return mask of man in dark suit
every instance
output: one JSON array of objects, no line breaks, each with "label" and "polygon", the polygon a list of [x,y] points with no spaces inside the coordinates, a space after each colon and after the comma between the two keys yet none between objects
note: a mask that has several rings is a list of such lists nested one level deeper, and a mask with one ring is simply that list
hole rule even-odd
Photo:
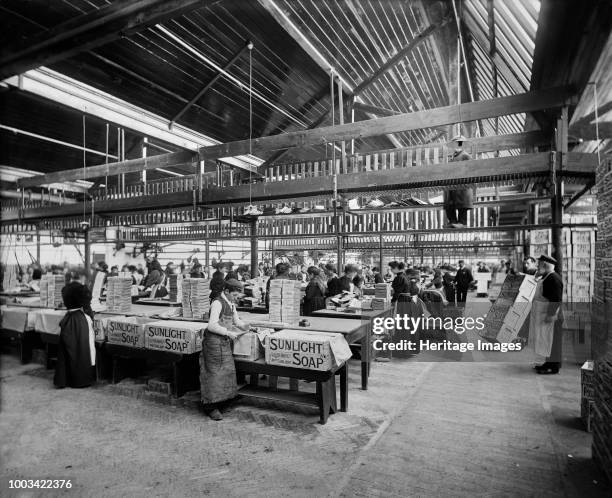
[{"label": "man in dark suit", "polygon": [[457,302],[460,306],[466,302],[468,289],[470,285],[474,280],[473,276],[470,270],[465,267],[463,259],[458,262],[459,268],[455,276],[454,280],[456,288],[456,298]]},{"label": "man in dark suit", "polygon": [[[553,338],[550,353],[544,364],[535,367],[537,374],[557,374],[561,366],[562,358],[562,335],[563,315],[561,310],[563,293],[563,282],[561,276],[554,271],[557,261],[552,257],[542,254],[538,259],[538,272],[542,277],[538,284],[538,288],[532,304],[532,319],[530,325],[530,335],[538,327],[544,328],[547,324],[554,323]],[[535,301],[543,301],[544,306],[536,306]]]}]

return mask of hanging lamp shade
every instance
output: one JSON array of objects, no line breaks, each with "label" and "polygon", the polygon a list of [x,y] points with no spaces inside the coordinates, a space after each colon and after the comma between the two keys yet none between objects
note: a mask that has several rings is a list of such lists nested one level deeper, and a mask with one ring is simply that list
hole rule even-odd
[{"label": "hanging lamp shade", "polygon": [[460,134],[451,139],[454,142],[465,142],[469,140],[466,137],[461,134]]}]

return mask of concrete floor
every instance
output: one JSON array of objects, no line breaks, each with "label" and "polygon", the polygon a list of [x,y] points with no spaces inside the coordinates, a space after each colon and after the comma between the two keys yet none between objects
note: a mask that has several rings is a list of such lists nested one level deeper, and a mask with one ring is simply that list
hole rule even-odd
[{"label": "concrete floor", "polygon": [[257,406],[238,401],[222,422],[212,422],[188,402],[172,406],[149,397],[132,381],[80,390],[54,390],[51,385],[52,373],[35,364],[20,366],[15,357],[3,353],[0,384],[2,391],[0,496],[54,496],[46,492],[10,493],[7,479],[71,478],[73,496],[460,496],[610,496],[611,489],[590,459],[591,438],[579,421],[579,367],[566,365],[558,376],[537,376],[523,364],[429,363],[395,359],[390,363],[374,363],[369,391],[359,390],[358,364],[352,365],[349,412],[332,415],[326,426],[318,425],[316,412],[287,411],[285,406]]},{"label": "concrete floor", "polygon": [[[559,375],[537,376],[528,364],[488,363],[430,363],[419,357],[372,364],[369,391],[360,390],[359,362],[350,360],[349,412],[332,415],[325,426],[319,426],[316,411],[242,400],[235,403],[222,422],[213,422],[197,410],[197,393],[190,393],[178,401],[145,390],[144,384],[128,379],[116,385],[102,384],[83,390],[54,390],[51,372],[36,364],[20,365],[14,354],[0,354],[0,496],[203,496],[347,496],[522,496],[612,497],[612,488],[591,460],[591,435],[584,431],[580,418],[580,366],[566,364]],[[9,491],[8,479],[71,479],[73,486],[69,492]],[[307,383],[300,389],[313,389]]]}]

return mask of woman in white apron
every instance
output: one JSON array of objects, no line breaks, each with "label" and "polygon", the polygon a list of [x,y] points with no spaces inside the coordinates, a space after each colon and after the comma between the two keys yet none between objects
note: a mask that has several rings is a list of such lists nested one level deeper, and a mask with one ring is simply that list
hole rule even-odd
[{"label": "woman in white apron", "polygon": [[548,358],[544,364],[534,367],[538,373],[549,374],[555,374],[559,371],[561,359],[560,348],[560,330],[554,330],[560,327],[558,323],[562,297],[563,285],[561,278],[554,270],[556,259],[543,255],[538,260],[539,273],[543,276],[537,283],[530,314],[529,339],[534,346],[536,354]]}]

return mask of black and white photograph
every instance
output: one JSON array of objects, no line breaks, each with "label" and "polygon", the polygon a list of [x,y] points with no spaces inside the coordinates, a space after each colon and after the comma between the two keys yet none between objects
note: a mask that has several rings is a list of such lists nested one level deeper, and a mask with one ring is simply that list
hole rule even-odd
[{"label": "black and white photograph", "polygon": [[612,494],[612,2],[608,0],[0,0],[0,497],[210,497],[221,498],[486,497],[609,498]]}]

